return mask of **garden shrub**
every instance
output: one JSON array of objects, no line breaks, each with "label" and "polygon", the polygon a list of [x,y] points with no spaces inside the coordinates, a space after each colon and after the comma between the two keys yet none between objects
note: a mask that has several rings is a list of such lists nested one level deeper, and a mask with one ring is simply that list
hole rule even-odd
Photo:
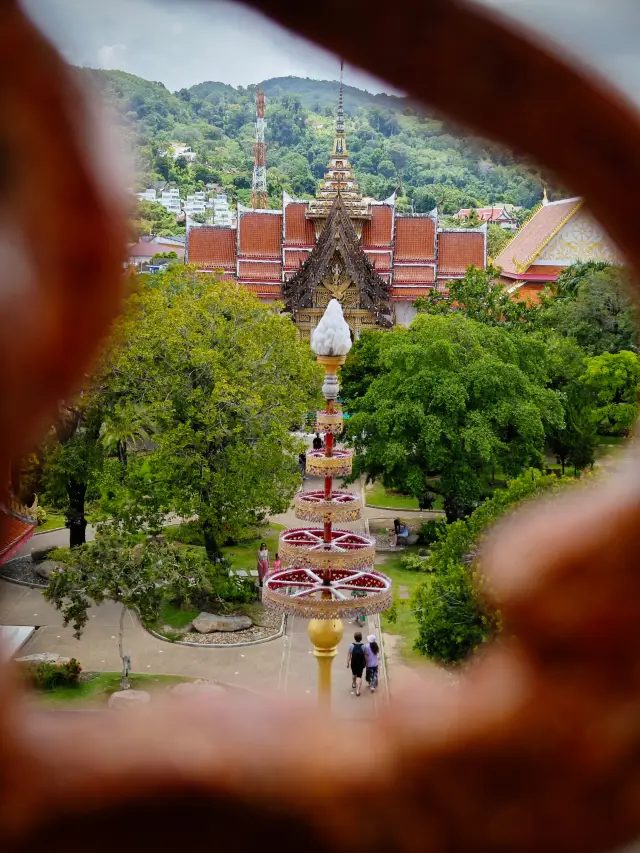
[{"label": "garden shrub", "polygon": [[419,554],[410,553],[403,556],[400,562],[403,569],[410,571],[428,571],[430,567],[429,564],[429,558],[420,556]]},{"label": "garden shrub", "polygon": [[45,508],[41,506],[37,506],[35,511],[36,519],[38,526],[42,525],[46,522],[48,518],[48,514]]},{"label": "garden shrub", "polygon": [[436,542],[446,534],[447,527],[447,523],[445,519],[430,519],[421,523],[418,533],[418,544],[430,545]]},{"label": "garden shrub", "polygon": [[73,658],[69,661],[61,664],[51,662],[29,663],[24,666],[24,674],[28,683],[37,690],[44,691],[50,691],[62,687],[77,687],[82,669],[77,659]]},{"label": "garden shrub", "polygon": [[47,555],[47,560],[63,563],[67,565],[73,565],[73,555],[70,548],[52,548]]},{"label": "garden shrub", "polygon": [[176,542],[187,545],[204,547],[204,540],[202,530],[199,522],[185,522],[176,527],[165,528],[164,532],[165,538],[168,542]]}]

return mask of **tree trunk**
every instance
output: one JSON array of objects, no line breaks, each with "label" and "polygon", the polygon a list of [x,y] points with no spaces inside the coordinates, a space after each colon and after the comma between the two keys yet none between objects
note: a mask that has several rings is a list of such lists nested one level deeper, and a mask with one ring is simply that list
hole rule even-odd
[{"label": "tree trunk", "polygon": [[561,460],[562,476],[564,476],[565,472],[565,463],[564,456]]},{"label": "tree trunk", "polygon": [[118,440],[117,445],[117,455],[120,462],[123,468],[126,468],[128,460],[127,453],[127,445],[126,441]]},{"label": "tree trunk", "polygon": [[124,621],[126,615],[127,607],[123,603],[120,616],[118,640],[119,646],[119,654],[121,661],[122,668],[121,672],[120,689],[125,690],[129,689],[130,685],[128,677],[131,664],[130,656],[124,654],[123,649]]},{"label": "tree trunk", "polygon": [[203,521],[202,524],[203,535],[206,553],[208,558],[212,564],[216,565],[221,561],[222,555],[212,524],[207,521]]},{"label": "tree trunk", "polygon": [[69,504],[66,514],[67,519],[66,524],[70,532],[70,548],[85,544],[86,540],[86,531],[87,521],[85,515],[85,501],[87,484],[74,479],[70,479],[67,489]]}]

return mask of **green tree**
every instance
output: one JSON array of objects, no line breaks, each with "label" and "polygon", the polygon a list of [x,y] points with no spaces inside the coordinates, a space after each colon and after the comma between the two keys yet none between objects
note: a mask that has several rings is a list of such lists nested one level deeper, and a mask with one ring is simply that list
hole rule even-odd
[{"label": "green tree", "polygon": [[635,326],[636,317],[628,293],[628,273],[624,268],[609,266],[602,268],[595,266],[580,270],[574,276],[570,270],[563,274],[565,278],[558,289],[567,296],[552,297],[544,301],[544,309],[539,316],[541,324],[554,329],[562,335],[573,338],[591,355],[599,355],[603,353],[616,353],[622,350],[637,351],[637,334]]},{"label": "green tree", "polygon": [[220,562],[220,548],[228,538],[237,536],[266,513],[284,512],[299,482],[297,442],[290,433],[317,400],[321,373],[290,319],[265,306],[243,287],[200,274],[190,267],[174,267],[150,279],[132,299],[131,312],[121,323],[120,336],[129,343],[120,354],[112,391],[114,397],[139,402],[154,430],[154,450],[143,458],[130,458],[121,492],[114,488],[115,497],[124,493],[131,526],[141,523],[138,514],[147,502],[155,516],[157,508],[186,517],[198,516],[208,556],[214,562]]},{"label": "green tree", "polygon": [[123,650],[126,609],[136,610],[143,622],[152,623],[157,620],[165,595],[189,603],[191,594],[207,585],[208,579],[205,563],[197,552],[151,540],[132,547],[120,530],[110,525],[102,525],[94,542],[75,550],[70,556],[70,565],[63,570],[54,573],[44,594],[45,598],[62,612],[65,626],[72,624],[75,636],[79,639],[88,620],[88,610],[108,599],[121,605],[118,632],[118,647],[122,665],[121,690],[128,687],[128,674],[132,659]]},{"label": "green tree", "polygon": [[564,423],[550,427],[547,433],[547,441],[549,448],[561,465],[564,476],[566,465],[572,464],[576,473],[594,462],[594,453],[597,442],[597,431],[593,413],[593,406],[591,398],[583,382],[583,377],[587,360],[584,351],[575,341],[552,334],[545,337],[549,359],[550,387],[560,393],[564,410]]},{"label": "green tree", "polygon": [[586,262],[578,262],[571,265],[564,271],[560,275],[555,283],[554,288],[556,295],[561,298],[575,298],[578,294],[581,284],[586,280],[590,279],[594,273],[605,271],[610,269],[612,265],[606,262],[588,261]]},{"label": "green tree", "polygon": [[96,479],[104,460],[104,452],[100,437],[102,414],[100,402],[90,391],[80,396],[75,403],[61,406],[59,419],[51,430],[51,435],[43,450],[42,483],[46,500],[64,508],[66,523],[70,533],[70,547],[74,547],[84,544],[87,523],[86,514],[86,503],[88,491],[96,484]]},{"label": "green tree", "polygon": [[490,259],[495,259],[514,236],[513,232],[494,224],[489,224],[487,232],[487,252]]},{"label": "green tree", "polygon": [[608,353],[587,359],[585,372],[582,377],[582,383],[592,399],[594,408],[593,416],[599,432],[606,435],[623,436],[628,434],[635,423],[638,407],[638,391],[640,387],[640,359],[635,352],[622,351],[617,353]]},{"label": "green tree", "polygon": [[500,630],[500,615],[487,607],[482,594],[486,584],[483,578],[481,560],[478,556],[484,535],[496,520],[523,502],[557,487],[560,481],[554,476],[543,476],[539,471],[531,469],[508,483],[506,488],[498,490],[466,519],[457,521],[447,527],[446,534],[433,544],[429,565],[432,574],[416,590],[413,600],[420,632],[414,648],[436,662],[447,665],[457,664],[463,661],[484,642]]},{"label": "green tree", "polygon": [[395,328],[372,343],[367,333],[354,346],[350,358],[360,362],[357,371],[343,373],[343,394],[349,401],[348,439],[356,450],[354,471],[410,494],[424,502],[429,491],[442,495],[449,521],[468,515],[489,491],[488,480],[495,467],[512,477],[531,465],[541,465],[547,428],[563,423],[562,403],[558,392],[548,389],[548,359],[544,343],[534,336],[511,332],[499,326],[489,327],[460,315],[440,316],[418,315],[409,329]]},{"label": "green tree", "polygon": [[501,285],[496,283],[499,276],[499,270],[490,266],[485,270],[470,265],[464,278],[450,282],[448,293],[433,289],[428,297],[416,299],[415,305],[419,312],[438,315],[447,314],[460,314],[484,324],[516,327],[520,329],[532,329],[539,309],[522,301],[514,301]]}]

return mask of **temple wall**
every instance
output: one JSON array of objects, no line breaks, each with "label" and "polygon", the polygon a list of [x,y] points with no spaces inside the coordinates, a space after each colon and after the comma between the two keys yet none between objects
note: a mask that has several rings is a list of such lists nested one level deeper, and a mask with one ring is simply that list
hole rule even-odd
[{"label": "temple wall", "polygon": [[581,209],[562,229],[536,258],[536,264],[550,263],[559,266],[568,266],[578,261],[605,261],[613,263],[622,263],[621,257],[601,225],[586,211]]},{"label": "temple wall", "polygon": [[394,311],[396,320],[396,324],[408,327],[411,323],[417,314],[417,310],[410,301],[405,302],[397,302],[393,304]]}]

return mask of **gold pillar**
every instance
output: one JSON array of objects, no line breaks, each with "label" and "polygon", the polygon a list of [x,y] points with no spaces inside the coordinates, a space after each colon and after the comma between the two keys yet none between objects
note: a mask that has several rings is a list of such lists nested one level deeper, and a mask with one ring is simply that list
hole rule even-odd
[{"label": "gold pillar", "polygon": [[317,659],[318,671],[318,701],[319,707],[329,712],[331,704],[331,675],[333,659],[337,656],[337,648],[343,635],[344,628],[341,620],[333,620],[311,619],[308,626],[308,635],[314,647],[314,655]]}]

